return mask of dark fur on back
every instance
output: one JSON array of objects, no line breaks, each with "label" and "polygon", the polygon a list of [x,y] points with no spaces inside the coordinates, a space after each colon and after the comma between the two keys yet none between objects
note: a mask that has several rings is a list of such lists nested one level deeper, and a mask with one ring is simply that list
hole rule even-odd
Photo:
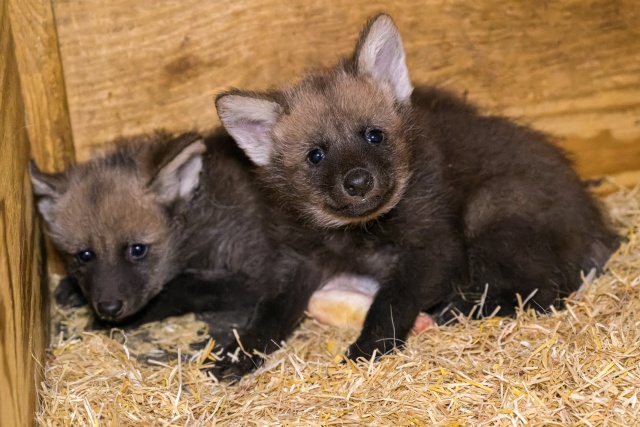
[{"label": "dark fur on back", "polygon": [[217,108],[223,124],[258,167],[259,176],[276,212],[290,219],[290,243],[329,272],[349,272],[373,276],[381,286],[368,313],[360,337],[348,350],[349,358],[385,353],[402,344],[420,310],[425,310],[442,323],[452,318],[455,313],[469,314],[478,304],[483,303],[477,314],[514,314],[518,294],[540,312],[557,305],[581,285],[580,271],[601,270],[619,240],[606,224],[595,201],[586,193],[563,153],[537,132],[500,117],[484,116],[458,98],[432,87],[410,87],[401,40],[391,19],[383,14],[367,23],[352,58],[343,60],[334,68],[314,71],[295,84],[276,91],[257,93],[232,90],[217,97]]},{"label": "dark fur on back", "polygon": [[485,284],[489,284],[483,314],[489,314],[500,306],[499,314],[512,314],[517,305],[516,292],[524,299],[535,292],[529,304],[541,312],[551,305],[561,307],[562,301],[581,285],[580,271],[587,273],[593,268],[599,272],[619,242],[618,238],[606,224],[598,205],[585,190],[561,149],[551,145],[541,133],[513,123],[506,118],[481,116],[448,94],[428,88],[416,88],[411,101],[417,108],[417,119],[426,124],[424,138],[434,140],[445,158],[444,174],[452,192],[454,205],[460,216],[468,262],[470,282],[461,290],[463,300],[471,304],[452,305],[464,312],[481,298],[485,290]]}]

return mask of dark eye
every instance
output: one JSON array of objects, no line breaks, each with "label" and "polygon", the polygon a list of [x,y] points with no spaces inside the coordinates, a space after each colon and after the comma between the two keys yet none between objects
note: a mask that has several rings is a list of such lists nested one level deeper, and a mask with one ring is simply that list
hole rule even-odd
[{"label": "dark eye", "polygon": [[88,250],[82,250],[76,254],[76,259],[82,263],[87,263],[94,259],[95,256],[94,253]]},{"label": "dark eye", "polygon": [[365,139],[370,143],[377,144],[383,142],[384,138],[384,134],[381,130],[375,129],[370,129],[365,132]]},{"label": "dark eye", "polygon": [[148,245],[142,244],[133,244],[128,247],[127,251],[127,255],[129,259],[134,260],[139,260],[143,258],[147,255],[148,251]]},{"label": "dark eye", "polygon": [[325,154],[323,150],[319,148],[312,150],[309,152],[307,157],[309,161],[313,164],[317,164],[321,162],[324,158]]}]

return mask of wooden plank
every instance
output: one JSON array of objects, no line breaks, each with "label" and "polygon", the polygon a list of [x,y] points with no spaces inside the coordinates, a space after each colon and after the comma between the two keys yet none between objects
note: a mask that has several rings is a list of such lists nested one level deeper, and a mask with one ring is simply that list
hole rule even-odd
[{"label": "wooden plank", "polygon": [[22,93],[25,106],[28,135],[33,144],[32,155],[41,169],[50,172],[62,171],[74,158],[74,148],[61,62],[51,0],[9,0],[9,6],[12,30],[16,48],[16,55],[20,74]]},{"label": "wooden plank", "polygon": [[[59,52],[57,35],[51,0],[8,0],[12,30],[21,82],[22,95],[24,102],[28,135],[31,142],[31,155],[42,170],[49,172],[62,171],[75,157],[72,133],[62,69]],[[48,264],[50,273],[63,274],[64,266],[51,243],[47,238],[47,251],[50,255]]]},{"label": "wooden plank", "polygon": [[43,298],[44,274],[40,231],[35,217],[30,184],[27,171],[27,164],[29,157],[29,143],[25,126],[24,107],[21,96],[18,69],[10,27],[7,1],[0,4],[0,426],[20,427],[33,425],[36,402],[36,385],[40,381],[46,330],[44,320],[46,312]]},{"label": "wooden plank", "polygon": [[337,55],[349,53],[359,30],[367,18],[384,9],[393,15],[404,38],[412,80],[440,85],[463,94],[490,112],[507,114],[555,136],[560,144],[575,151],[578,169],[585,177],[640,168],[640,32],[640,3],[636,0],[564,0],[556,2],[485,0],[480,2],[427,0],[420,2],[405,0],[374,2],[367,0],[314,0],[299,2],[275,0],[159,1],[139,6],[136,0],[54,0],[54,4],[78,158],[87,158],[93,145],[121,134],[129,135],[161,126],[173,128],[208,127],[216,124],[213,97],[228,85],[258,89],[290,80],[310,67],[333,63]]}]

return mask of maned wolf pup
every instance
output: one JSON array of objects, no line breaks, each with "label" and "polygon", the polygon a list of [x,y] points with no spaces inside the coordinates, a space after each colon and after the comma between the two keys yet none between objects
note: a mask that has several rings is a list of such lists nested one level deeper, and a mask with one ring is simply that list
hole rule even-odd
[{"label": "maned wolf pup", "polygon": [[297,237],[290,240],[335,270],[372,275],[381,285],[367,316],[359,339],[348,348],[348,358],[386,353],[402,343],[421,308],[443,323],[455,313],[469,314],[479,302],[479,314],[511,315],[517,307],[517,293],[531,306],[542,312],[576,290],[581,283],[580,271],[601,270],[618,241],[560,150],[549,143],[542,134],[499,117],[484,116],[455,97],[431,87],[411,87],[401,37],[389,15],[380,15],[366,24],[353,55],[332,68],[312,72],[296,84],[277,90],[261,93],[232,90],[217,97],[217,111],[225,127],[258,168],[260,178],[274,206],[298,222]]},{"label": "maned wolf pup", "polygon": [[[123,140],[113,152],[58,174],[43,174],[32,162],[31,177],[39,208],[54,244],[65,259],[68,273],[79,286],[97,314],[110,323],[126,322],[132,319],[139,323],[192,311],[251,309],[250,323],[240,335],[245,347],[267,352],[283,340],[301,319],[312,289],[305,291],[305,282],[304,263],[269,239],[266,231],[260,193],[250,172],[250,161],[227,134],[215,134],[204,139],[198,133],[187,133],[174,137],[164,133]],[[215,365],[217,374],[245,372],[261,361],[246,357],[244,365],[225,371],[225,361]],[[286,318],[273,301],[303,306],[296,318]],[[295,286],[298,292],[294,294],[286,291],[288,286]],[[73,294],[72,286],[67,286],[68,297]],[[238,347],[234,341],[231,352]]]}]

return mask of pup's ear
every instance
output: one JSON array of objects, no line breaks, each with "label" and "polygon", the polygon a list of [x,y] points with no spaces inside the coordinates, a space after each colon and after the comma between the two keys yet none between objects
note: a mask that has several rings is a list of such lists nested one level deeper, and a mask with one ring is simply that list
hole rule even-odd
[{"label": "pup's ear", "polygon": [[273,127],[283,110],[282,106],[274,101],[263,98],[256,94],[248,92],[230,91],[219,95],[216,100],[217,112],[224,126],[239,146],[256,165],[263,166],[269,163],[273,148],[273,143],[271,133]]},{"label": "pup's ear", "polygon": [[354,55],[357,73],[370,75],[376,80],[391,85],[396,100],[402,103],[408,103],[413,89],[410,81],[401,37],[392,19],[387,14],[381,14],[369,21],[365,26],[360,36]]},{"label": "pup's ear", "polygon": [[152,160],[155,166],[155,172],[149,182],[149,186],[156,195],[159,202],[168,205],[180,199],[188,200],[199,185],[203,162],[203,154],[207,151],[201,134],[194,133],[186,133],[167,141],[160,146],[160,150],[153,153]]},{"label": "pup's ear", "polygon": [[67,178],[63,173],[49,174],[40,171],[35,162],[30,159],[29,166],[29,171],[33,189],[33,192],[37,199],[37,205],[40,212],[45,221],[50,224],[54,222],[54,207],[59,196],[65,192],[67,187]]}]

